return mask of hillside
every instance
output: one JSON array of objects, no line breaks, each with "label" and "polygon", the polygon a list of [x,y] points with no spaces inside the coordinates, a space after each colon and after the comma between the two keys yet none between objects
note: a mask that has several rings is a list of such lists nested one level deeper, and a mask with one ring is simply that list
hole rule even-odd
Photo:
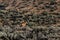
[{"label": "hillside", "polygon": [[60,40],[60,0],[0,0],[0,40]]}]

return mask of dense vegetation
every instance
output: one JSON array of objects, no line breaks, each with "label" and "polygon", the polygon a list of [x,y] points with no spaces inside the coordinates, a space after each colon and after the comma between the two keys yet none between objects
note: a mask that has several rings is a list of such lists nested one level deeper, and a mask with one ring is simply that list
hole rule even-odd
[{"label": "dense vegetation", "polygon": [[[41,1],[43,0],[38,1],[34,0],[33,1],[25,0],[27,1],[23,0],[24,1],[20,0],[21,1],[18,0],[19,1],[15,0],[11,1],[11,4],[10,1],[8,4],[8,1],[9,1],[11,0],[7,0],[5,1],[0,1],[0,40],[54,40],[52,39],[60,40],[59,37],[60,39],[60,8],[59,10],[60,4],[58,0],[57,1],[55,0],[47,0]],[[20,3],[21,2],[21,5],[19,5]]]}]

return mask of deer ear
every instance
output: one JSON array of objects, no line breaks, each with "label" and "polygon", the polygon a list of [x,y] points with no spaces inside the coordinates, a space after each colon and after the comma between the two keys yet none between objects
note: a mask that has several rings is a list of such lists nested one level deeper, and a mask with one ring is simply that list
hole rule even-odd
[{"label": "deer ear", "polygon": [[28,22],[23,22],[21,23],[22,27],[25,27],[27,23]]}]

